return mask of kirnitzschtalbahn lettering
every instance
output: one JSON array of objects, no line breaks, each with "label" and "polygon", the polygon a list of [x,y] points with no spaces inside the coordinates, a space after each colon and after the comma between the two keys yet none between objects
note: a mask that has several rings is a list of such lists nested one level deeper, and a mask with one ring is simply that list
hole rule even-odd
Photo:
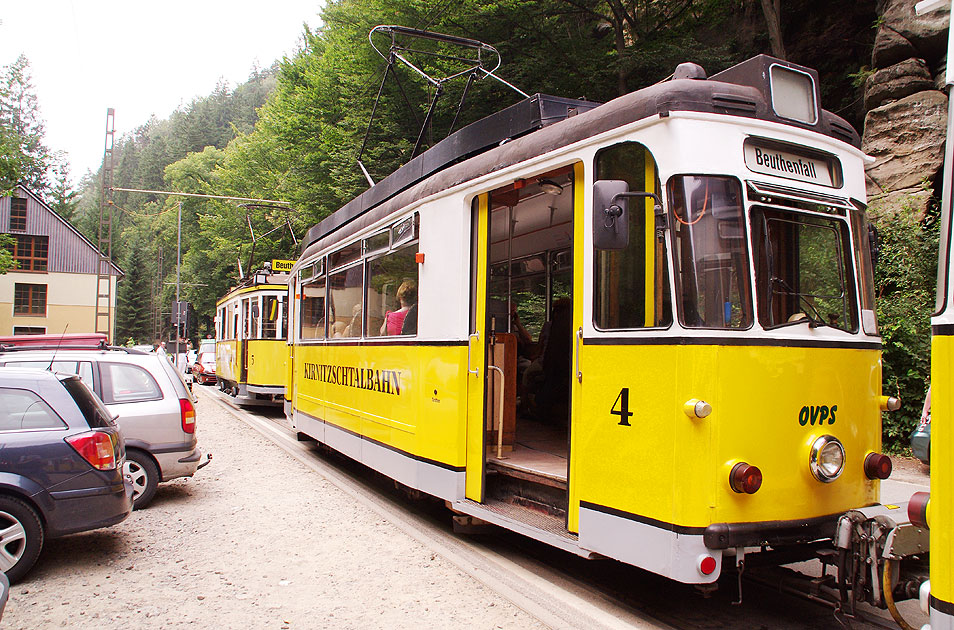
[{"label": "kirnitzschtalbahn lettering", "polygon": [[397,370],[384,370],[337,365],[309,363],[305,362],[303,370],[303,378],[310,380],[341,386],[380,392],[386,394],[401,395],[401,372]]}]

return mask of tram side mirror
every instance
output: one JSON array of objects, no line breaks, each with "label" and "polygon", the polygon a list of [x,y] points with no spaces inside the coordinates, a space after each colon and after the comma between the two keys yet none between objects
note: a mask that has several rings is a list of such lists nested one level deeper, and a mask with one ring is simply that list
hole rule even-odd
[{"label": "tram side mirror", "polygon": [[621,180],[599,180],[594,183],[593,196],[593,233],[594,247],[599,250],[618,250],[625,249],[629,243],[629,200],[626,195],[629,191],[628,184]]}]

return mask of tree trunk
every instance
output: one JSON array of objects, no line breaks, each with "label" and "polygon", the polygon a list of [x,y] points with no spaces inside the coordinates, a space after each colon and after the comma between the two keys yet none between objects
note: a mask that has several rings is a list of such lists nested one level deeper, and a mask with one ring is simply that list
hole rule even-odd
[{"label": "tree trunk", "polygon": [[782,36],[780,18],[780,0],[760,0],[763,12],[766,22],[773,56],[782,59],[787,59]]}]

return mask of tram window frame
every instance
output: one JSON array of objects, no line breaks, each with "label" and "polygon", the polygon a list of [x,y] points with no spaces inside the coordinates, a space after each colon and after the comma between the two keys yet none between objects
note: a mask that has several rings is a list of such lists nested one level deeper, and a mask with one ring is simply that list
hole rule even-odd
[{"label": "tram window frame", "polygon": [[[756,318],[751,272],[752,268],[742,182],[736,177],[728,175],[680,173],[672,176],[667,182],[672,248],[677,310],[680,324],[683,328],[740,332],[752,329]],[[687,210],[684,197],[688,178],[704,180],[707,186],[702,199],[702,208],[698,215],[692,215],[692,209]],[[717,245],[730,240],[738,241],[739,245],[733,249],[706,250],[700,254],[695,251],[698,246]],[[730,203],[720,206],[719,217],[715,205],[707,212],[709,198],[723,192]],[[723,182],[726,186],[709,194],[708,182]],[[709,303],[709,299],[719,292],[722,302]],[[728,218],[726,211],[737,211],[737,216]],[[698,197],[694,195],[689,205],[695,204]],[[737,221],[737,226],[729,226],[729,220]],[[721,221],[710,226],[712,218]],[[721,315],[722,325],[715,323]],[[737,227],[739,232],[733,233],[732,227]],[[700,282],[705,283],[700,292]]]},{"label": "tram window frame", "polygon": [[[630,240],[626,248],[614,251],[594,249],[593,268],[593,327],[599,331],[628,331],[669,329],[673,322],[672,287],[667,239],[656,230],[656,220],[651,201],[631,199],[629,215]],[[595,180],[609,179],[626,181],[631,192],[658,192],[662,189],[655,158],[648,146],[637,142],[623,142],[601,149],[594,158]],[[647,264],[648,254],[646,244],[651,234],[653,239],[652,304],[648,309]],[[651,185],[647,185],[647,169],[652,167]],[[627,286],[623,287],[619,279],[627,276]],[[627,296],[634,296],[633,302],[625,302]]]},{"label": "tram window frame", "polygon": [[[415,240],[410,242],[405,241],[376,256],[368,257],[365,262],[365,287],[364,291],[366,338],[411,337],[417,335],[417,327],[415,322],[413,332],[410,332],[410,325],[413,320],[406,320],[411,308],[416,309],[418,304],[419,266],[416,260],[419,242]],[[386,311],[383,316],[372,319],[371,297],[372,285],[377,272],[372,272],[372,266],[376,263],[390,259],[394,260],[399,256],[405,259],[405,269],[410,269],[414,272],[397,272],[394,281],[383,286],[394,286],[394,295],[388,295],[386,291],[381,298]],[[413,297],[413,302],[404,313],[401,330],[396,334],[389,333],[386,329],[388,313],[400,312],[402,305],[398,300],[402,292]],[[392,306],[397,306],[397,311],[386,307],[390,298]],[[405,321],[408,325],[408,332],[404,333]],[[394,273],[383,272],[388,276]]]},{"label": "tram window frame", "polygon": [[[759,322],[766,331],[808,323],[814,327],[819,325],[852,334],[859,333],[859,299],[851,239],[851,227],[847,217],[801,211],[792,209],[756,204],[750,210],[750,220],[752,224],[753,264],[755,271]],[[770,274],[774,278],[774,270],[769,268],[768,252],[771,248],[770,238],[768,234],[766,212],[771,213],[773,221],[799,225],[814,225],[834,230],[834,226],[838,226],[836,234],[838,255],[835,259],[841,261],[838,269],[842,295],[842,313],[849,324],[845,327],[834,325],[831,320],[820,322],[820,310],[808,298],[834,299],[830,297],[802,293],[800,283],[792,278],[780,279],[793,289],[798,309],[788,308],[794,312],[783,321],[775,321],[772,313],[774,295],[783,293],[773,290],[773,285],[766,288]],[[812,313],[805,313],[801,307],[805,304],[811,304]],[[805,316],[797,319],[792,318],[800,312]],[[827,227],[820,224],[826,221]]]},{"label": "tram window frame", "polygon": [[[300,288],[298,332],[299,340],[305,343],[327,340],[328,302],[328,291],[324,266],[324,257],[302,269],[299,275]],[[313,298],[322,300],[317,310],[305,308],[306,293],[320,283],[317,293]],[[313,336],[306,336],[306,316],[314,319],[315,314],[318,318],[307,328],[314,328]]]},{"label": "tram window frame", "polygon": [[[325,283],[325,341],[352,341],[371,338],[380,339],[388,337],[404,339],[418,335],[415,319],[414,332],[397,335],[380,335],[380,324],[376,327],[369,323],[369,267],[373,262],[414,247],[414,254],[418,254],[420,215],[416,212],[392,222],[372,235],[357,239],[339,247],[327,255],[326,271],[320,275],[316,273],[314,278],[322,278]],[[332,282],[334,277],[351,272],[358,267],[361,271],[361,302],[352,304],[352,316],[336,333],[337,324],[342,324],[344,320],[336,321],[336,308]],[[418,304],[417,293],[420,277],[420,268],[415,255],[413,277],[415,293],[415,305]],[[303,314],[300,314],[299,334],[303,341],[302,330]],[[360,305],[360,323],[355,308]],[[385,236],[388,240],[388,246],[381,243]],[[319,270],[319,260],[314,269]],[[353,328],[359,323],[359,331]],[[356,258],[355,251],[361,252]]]},{"label": "tram window frame", "polygon": [[362,240],[364,257],[373,256],[383,252],[385,253],[390,249],[391,237],[390,230],[384,230]]},{"label": "tram window frame", "polygon": [[876,294],[874,284],[874,265],[871,248],[869,227],[870,223],[864,208],[849,210],[849,217],[851,228],[858,289],[859,306],[861,310],[861,316],[862,330],[869,336],[879,336],[876,308]]},{"label": "tram window frame", "polygon": [[[281,321],[283,296],[279,294],[265,294],[261,296],[261,339],[279,339],[282,331]],[[273,320],[270,314],[272,307],[274,303],[275,314]]]},{"label": "tram window frame", "polygon": [[[350,340],[361,339],[363,335],[363,324],[365,307],[364,303],[365,273],[364,259],[359,260],[349,265],[331,269],[327,274],[326,293],[326,321],[327,339],[331,340],[338,339]],[[342,290],[358,288],[360,290],[357,302],[351,301],[350,306],[350,315],[346,314],[339,320],[339,307],[336,303],[335,290],[333,283],[335,278],[342,276],[347,280],[347,274],[354,272],[356,270],[360,271],[361,277],[360,283],[356,286],[345,286]],[[360,307],[357,312],[354,307]],[[342,324],[340,331],[338,324]]]}]

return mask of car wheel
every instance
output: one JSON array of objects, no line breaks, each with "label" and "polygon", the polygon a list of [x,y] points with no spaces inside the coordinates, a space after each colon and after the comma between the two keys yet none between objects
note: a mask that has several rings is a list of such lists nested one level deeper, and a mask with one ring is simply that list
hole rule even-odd
[{"label": "car wheel", "polygon": [[158,468],[152,459],[146,454],[137,450],[128,450],[126,454],[126,460],[123,471],[125,477],[131,481],[133,486],[133,509],[141,509],[146,507],[152,500],[155,494],[159,480],[159,473]]},{"label": "car wheel", "polygon": [[12,583],[21,580],[37,561],[44,542],[44,529],[39,517],[34,509],[22,501],[13,497],[0,495],[0,568]]}]

